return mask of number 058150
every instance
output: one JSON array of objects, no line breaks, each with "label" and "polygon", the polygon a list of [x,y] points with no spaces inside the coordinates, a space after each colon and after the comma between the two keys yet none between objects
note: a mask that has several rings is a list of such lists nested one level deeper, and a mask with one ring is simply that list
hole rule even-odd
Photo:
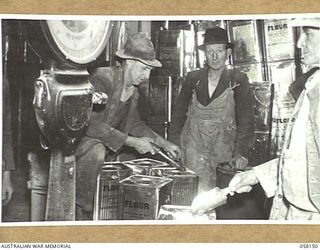
[{"label": "number 058150", "polygon": [[317,249],[318,248],[318,244],[312,243],[302,243],[301,245],[300,243],[300,248],[307,249]]}]

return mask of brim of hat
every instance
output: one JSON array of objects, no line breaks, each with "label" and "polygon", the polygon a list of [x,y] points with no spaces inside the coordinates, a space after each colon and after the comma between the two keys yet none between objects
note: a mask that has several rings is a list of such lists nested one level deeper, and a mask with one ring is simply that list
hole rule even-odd
[{"label": "brim of hat", "polygon": [[311,27],[320,28],[320,19],[318,18],[298,18],[289,22],[289,26],[294,27]]},{"label": "brim of hat", "polygon": [[140,58],[134,57],[130,55],[125,54],[124,51],[120,50],[115,53],[118,57],[125,59],[130,59],[139,61],[149,66],[156,67],[162,67],[162,66],[161,62],[156,59],[152,60],[145,60]]},{"label": "brim of hat", "polygon": [[211,42],[205,43],[201,45],[198,46],[198,49],[203,50],[204,50],[206,45],[215,44],[226,44],[227,46],[227,48],[231,48],[232,50],[234,48],[234,44],[232,43],[226,43],[222,41],[223,42],[216,41],[218,42]]}]

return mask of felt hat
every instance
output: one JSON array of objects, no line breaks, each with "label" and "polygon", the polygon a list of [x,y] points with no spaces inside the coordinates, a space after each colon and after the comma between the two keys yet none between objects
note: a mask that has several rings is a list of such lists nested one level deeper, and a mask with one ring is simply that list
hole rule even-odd
[{"label": "felt hat", "polygon": [[228,36],[226,30],[223,29],[218,27],[214,27],[216,28],[211,28],[206,30],[204,36],[203,44],[197,47],[200,48],[198,49],[204,50],[205,46],[211,44],[226,44],[227,46],[227,48],[233,48],[234,46],[234,44],[230,43],[228,40]]},{"label": "felt hat", "polygon": [[124,47],[124,49],[118,50],[115,54],[119,57],[124,59],[128,59],[137,60],[149,66],[156,67],[161,67],[162,65],[155,57],[155,50],[153,45],[151,41],[144,32],[139,32],[129,37]]}]

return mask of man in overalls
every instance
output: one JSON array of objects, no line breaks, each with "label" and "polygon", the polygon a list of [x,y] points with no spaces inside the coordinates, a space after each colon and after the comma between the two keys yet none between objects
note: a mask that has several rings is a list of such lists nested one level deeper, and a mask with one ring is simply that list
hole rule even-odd
[{"label": "man in overalls", "polygon": [[252,142],[254,129],[253,116],[248,78],[245,74],[233,69],[227,69],[226,63],[232,52],[233,44],[228,42],[227,33],[223,28],[215,28],[206,30],[203,44],[198,48],[204,51],[206,58],[206,66],[202,69],[190,72],[187,76],[180,93],[177,103],[173,112],[172,122],[169,131],[169,139],[176,144],[181,145],[182,153],[182,160],[185,166],[193,170],[200,177],[199,182],[199,192],[210,190],[216,185],[216,168],[220,163],[227,162],[234,162],[237,168],[244,169],[248,163],[247,158],[247,151]]},{"label": "man in overalls", "polygon": [[[254,184],[260,183],[268,197],[273,197],[273,203],[269,219],[280,220],[320,220],[320,69],[320,18],[306,18],[304,19],[297,19],[292,22],[292,27],[301,27],[301,33],[297,44],[302,50],[302,62],[310,68],[310,71],[300,77],[291,85],[290,90],[294,97],[298,97],[296,104],[287,127],[282,154],[280,157],[255,167],[254,169],[237,174],[229,183],[230,193],[238,193],[249,192]],[[202,204],[196,204],[200,211],[206,204],[210,203],[210,198]]]}]

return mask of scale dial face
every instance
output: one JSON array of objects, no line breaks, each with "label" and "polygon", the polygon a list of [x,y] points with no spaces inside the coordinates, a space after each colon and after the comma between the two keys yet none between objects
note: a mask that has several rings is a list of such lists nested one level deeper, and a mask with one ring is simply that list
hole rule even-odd
[{"label": "scale dial face", "polygon": [[50,32],[51,37],[53,41],[58,48],[60,52],[64,55],[66,59],[79,64],[86,64],[91,62],[95,60],[101,54],[105,47],[107,43],[110,36],[111,30],[111,22],[104,20],[47,20],[47,25]]}]

